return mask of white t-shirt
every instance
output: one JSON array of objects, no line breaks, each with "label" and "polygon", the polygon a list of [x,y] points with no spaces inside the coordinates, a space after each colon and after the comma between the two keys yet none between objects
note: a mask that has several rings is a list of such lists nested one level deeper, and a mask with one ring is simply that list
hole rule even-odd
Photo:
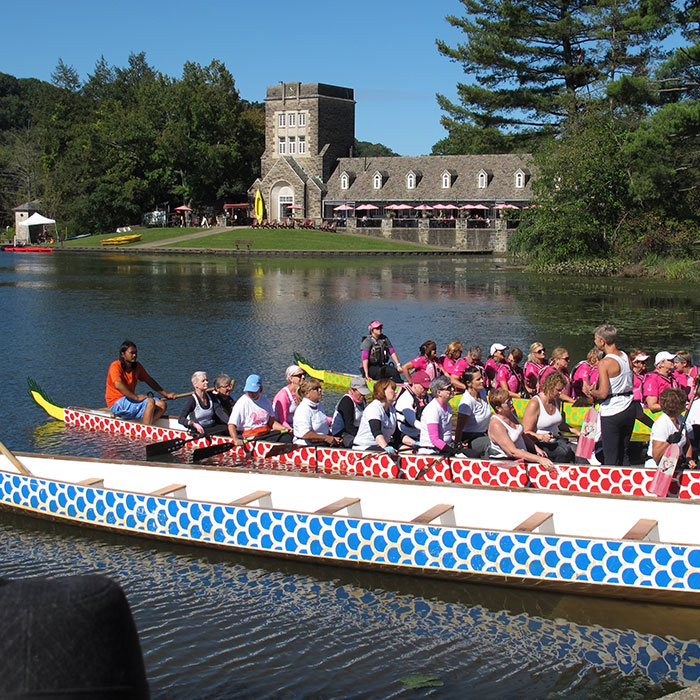
[{"label": "white t-shirt", "polygon": [[686,426],[689,431],[693,428],[694,425],[700,425],[700,398],[697,398],[692,405],[686,421]]},{"label": "white t-shirt", "polygon": [[295,410],[293,418],[294,444],[307,445],[312,443],[300,437],[311,431],[324,435],[329,434],[330,426],[327,417],[324,412],[322,403],[314,404],[308,398],[304,398]]},{"label": "white t-shirt", "polygon": [[[645,468],[654,469],[658,467],[658,463],[653,460],[653,441],[665,442],[669,436],[678,430],[669,416],[663,412],[653,423],[650,433],[649,447],[647,453],[648,457],[645,463]],[[684,430],[681,440],[678,444],[682,455],[684,452],[684,447],[686,444],[686,431]]]},{"label": "white t-shirt", "polygon": [[396,428],[397,422],[396,410],[393,405],[389,405],[389,412],[386,411],[380,401],[376,399],[367,406],[363,413],[358,430],[353,442],[353,448],[358,449],[367,449],[373,446],[377,446],[377,442],[371,430],[369,423],[370,420],[379,420],[381,423],[381,433],[389,443]]},{"label": "white t-shirt", "polygon": [[463,431],[473,433],[482,432],[486,434],[492,413],[491,409],[484,396],[480,394],[481,400],[476,400],[467,390],[463,394],[458,407],[458,413],[468,417],[463,429]]},{"label": "white t-shirt", "polygon": [[234,424],[238,430],[249,430],[267,425],[270,417],[273,415],[272,405],[269,399],[261,394],[255,401],[245,392],[235,403],[228,421],[229,424]]},{"label": "white t-shirt", "polygon": [[438,435],[444,442],[448,443],[452,441],[452,413],[449,403],[445,409],[437,399],[433,399],[424,410],[421,417],[421,426],[419,443],[422,448],[429,448],[434,449],[428,431],[428,425],[433,424],[438,424]]}]

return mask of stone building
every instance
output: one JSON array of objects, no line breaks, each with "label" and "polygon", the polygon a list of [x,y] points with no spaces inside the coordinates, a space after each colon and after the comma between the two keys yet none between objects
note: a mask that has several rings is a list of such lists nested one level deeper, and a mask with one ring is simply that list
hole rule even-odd
[{"label": "stone building", "polygon": [[[532,197],[532,163],[529,154],[393,157],[354,157],[355,102],[353,89],[317,83],[292,82],[268,87],[265,105],[265,150],[261,159],[261,175],[249,189],[251,202],[259,188],[265,207],[265,218],[275,220],[293,216],[316,220],[341,218],[343,225],[376,229],[365,233],[394,237],[388,231],[393,228],[419,229],[442,228],[453,230],[441,243],[458,247],[467,244],[466,229],[496,228],[506,209],[527,206]],[[430,242],[430,236],[420,236],[417,231],[403,231],[398,237]],[[414,210],[406,217],[409,207],[437,205],[422,216]],[[391,222],[396,213],[391,206],[403,205],[403,215]],[[354,208],[369,204],[358,220]]]}]

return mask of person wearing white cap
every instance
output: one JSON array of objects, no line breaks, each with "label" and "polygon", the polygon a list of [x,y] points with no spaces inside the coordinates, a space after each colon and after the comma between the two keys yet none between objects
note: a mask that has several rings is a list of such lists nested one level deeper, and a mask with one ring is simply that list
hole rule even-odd
[{"label": "person wearing white cap", "polygon": [[[388,337],[383,334],[383,324],[376,319],[368,325],[368,335],[363,337],[361,344],[362,365],[362,374],[366,380],[377,380],[387,378],[391,379],[398,383],[402,380],[400,374],[403,370],[396,353]],[[392,359],[396,366],[388,363]]]},{"label": "person wearing white cap", "polygon": [[292,428],[294,412],[297,406],[296,397],[296,393],[297,389],[306,376],[305,372],[297,365],[292,365],[286,368],[285,374],[288,385],[279,390],[273,398],[272,404],[277,420],[287,428]]},{"label": "person wearing white cap", "polygon": [[673,375],[674,366],[673,362],[675,355],[667,351],[660,351],[656,355],[654,360],[655,368],[644,377],[642,392],[646,407],[652,411],[662,411],[659,399],[661,392],[666,388],[677,388],[678,384]]},{"label": "person wearing white cap", "polygon": [[599,377],[597,386],[591,389],[591,396],[600,402],[599,411],[604,459],[603,463],[607,465],[622,466],[626,458],[628,459],[629,445],[637,415],[638,405],[633,399],[633,375],[628,356],[617,348],[618,331],[613,324],[603,324],[594,330],[594,343],[597,348],[605,352],[605,356],[598,362]]},{"label": "person wearing white cap", "polygon": [[[242,446],[245,438],[253,437],[261,435],[270,435],[271,431],[282,431],[286,428],[274,418],[274,413],[270,400],[262,394],[263,386],[261,378],[258,374],[251,374],[247,378],[244,388],[244,393],[235,404],[231,413],[228,424],[229,435],[237,446]],[[291,437],[288,433],[281,436],[274,434],[274,438],[283,441],[291,441]]]},{"label": "person wearing white cap", "polygon": [[500,366],[506,359],[504,352],[507,348],[507,346],[500,343],[493,343],[490,348],[489,357],[484,366],[485,385],[487,389],[492,386],[496,387],[495,378]]}]

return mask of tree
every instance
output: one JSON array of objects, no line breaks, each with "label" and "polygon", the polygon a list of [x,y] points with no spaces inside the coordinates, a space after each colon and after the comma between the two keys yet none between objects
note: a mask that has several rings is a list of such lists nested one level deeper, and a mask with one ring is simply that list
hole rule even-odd
[{"label": "tree", "polygon": [[385,156],[395,156],[399,155],[389,148],[380,143],[373,143],[365,141],[359,141],[355,139],[354,151],[356,156],[363,157],[368,157],[372,156],[376,157]]},{"label": "tree", "polygon": [[[475,153],[479,129],[495,129],[508,135],[515,150],[524,150],[533,143],[533,137],[558,132],[564,123],[583,110],[592,97],[602,97],[602,88],[621,73],[648,70],[655,44],[669,31],[670,16],[661,0],[460,0],[465,9],[465,17],[448,16],[447,21],[466,35],[465,41],[453,48],[443,41],[436,41],[440,53],[463,66],[473,82],[457,84],[459,105],[440,95],[436,98],[446,114],[442,121],[451,136],[467,137],[464,147]],[[466,132],[457,130],[457,125],[466,125]]]},{"label": "tree", "polygon": [[73,92],[78,92],[82,86],[77,71],[74,67],[66,65],[60,57],[59,61],[54,72],[51,75],[52,83],[57,87]]}]

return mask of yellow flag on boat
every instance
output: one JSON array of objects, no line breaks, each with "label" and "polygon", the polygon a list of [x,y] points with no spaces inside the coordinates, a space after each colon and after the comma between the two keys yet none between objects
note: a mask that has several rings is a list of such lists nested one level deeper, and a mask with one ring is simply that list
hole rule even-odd
[{"label": "yellow flag on boat", "polygon": [[264,207],[262,195],[260,189],[258,189],[255,196],[254,206],[254,210],[255,216],[259,225],[263,219]]}]

